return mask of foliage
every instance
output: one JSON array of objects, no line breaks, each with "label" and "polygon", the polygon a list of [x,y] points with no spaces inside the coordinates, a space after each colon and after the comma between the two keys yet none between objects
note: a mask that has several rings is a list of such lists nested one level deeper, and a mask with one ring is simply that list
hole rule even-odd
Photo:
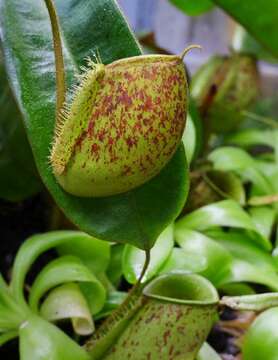
[{"label": "foliage", "polygon": [[23,127],[21,115],[16,104],[9,85],[2,58],[2,51],[0,48],[0,106],[1,110],[0,123],[0,170],[1,174],[0,181],[0,198],[11,201],[20,201],[33,195],[41,189],[41,183],[35,167],[31,150]]},{"label": "foliage", "polygon": [[[13,81],[13,89],[23,113],[25,124],[40,175],[55,200],[69,218],[81,229],[92,235],[105,240],[124,243],[128,242],[143,249],[150,249],[160,232],[178,215],[186,199],[188,184],[187,166],[182,145],[173,158],[158,176],[139,188],[117,196],[102,198],[81,198],[70,195],[63,191],[53,176],[49,161],[49,147],[53,140],[55,97],[55,68],[52,50],[52,37],[48,14],[43,1],[24,0],[19,3],[17,0],[7,1],[1,0],[1,34],[5,56],[9,59],[6,70]],[[140,50],[123,17],[114,1],[83,1],[80,7],[75,7],[75,1],[61,1],[56,2],[61,20],[68,89],[76,83],[75,75],[80,72],[80,67],[84,65],[85,57],[98,53],[104,65],[120,58],[140,54]],[[82,15],[82,27],[80,20]]]},{"label": "foliage", "polygon": [[181,10],[187,14],[191,16],[195,16],[200,15],[212,9],[214,5],[212,1],[210,0],[201,0],[197,1],[191,0],[184,1],[186,0],[170,0],[171,3]]},{"label": "foliage", "polygon": [[[6,133],[1,140],[0,166],[1,170],[0,197],[10,201],[18,201],[30,196],[41,189],[27,140],[20,122],[22,116],[40,176],[57,204],[69,219],[83,231],[54,231],[36,235],[26,240],[17,253],[9,283],[0,276],[0,345],[19,336],[20,359],[93,359],[144,358],[164,359],[182,357],[187,360],[219,360],[219,355],[204,341],[217,318],[218,292],[225,295],[219,303],[237,310],[262,311],[239,342],[244,360],[259,359],[276,360],[278,285],[278,235],[277,231],[278,201],[278,137],[277,122],[267,101],[257,100],[253,108],[233,106],[227,115],[232,99],[242,99],[242,92],[233,96],[239,82],[238,71],[226,71],[232,56],[228,56],[222,75],[228,78],[228,87],[216,88],[223,96],[219,101],[221,110],[212,120],[222,127],[228,119],[230,132],[222,133],[218,126],[208,128],[198,92],[191,92],[186,128],[178,151],[157,177],[140,187],[121,195],[103,198],[78,198],[65,193],[56,182],[48,160],[55,124],[55,68],[50,23],[44,2],[27,0],[0,0],[0,33],[6,69],[0,64],[1,108],[0,131]],[[80,1],[55,0],[61,26],[68,90],[76,84],[86,57],[97,55],[105,65],[118,59],[141,54],[141,50],[114,0]],[[277,0],[271,0],[267,6],[261,1],[216,0],[188,1],[170,1],[187,14],[193,16],[203,14],[217,4],[244,26],[234,43],[234,50],[242,52],[257,72],[257,64],[253,56],[274,62],[278,55],[275,29]],[[51,249],[52,258],[36,275],[32,282],[27,275],[41,255]],[[208,81],[201,74],[201,82],[209,91],[216,84]],[[65,333],[58,327],[70,324],[70,329]],[[83,348],[84,336],[91,336]],[[189,175],[192,183],[189,192]],[[207,70],[212,70],[209,61]]]},{"label": "foliage", "polygon": [[[1,276],[0,281],[0,341],[1,345],[19,335],[20,359],[77,359],[102,358],[108,350],[107,358],[117,359],[131,349],[121,345],[127,337],[134,344],[133,326],[138,327],[138,318],[143,324],[160,307],[163,299],[163,313],[168,315],[148,327],[150,344],[156,344],[155,339],[160,339],[161,329],[169,330],[169,318],[172,322],[171,329],[177,333],[171,340],[180,342],[181,349],[189,359],[193,359],[215,320],[218,296],[212,285],[206,280],[196,275],[181,274],[164,275],[151,283],[144,289],[144,296],[150,299],[146,302],[141,296],[135,293],[133,301],[120,317],[121,325],[101,332],[101,337],[97,331],[95,345],[88,344],[87,349],[91,357],[77,344],[50,322],[56,323],[66,319],[71,320],[73,330],[78,336],[90,335],[95,331],[94,320],[107,315],[127,297],[127,293],[116,293],[108,279],[106,272],[110,258],[110,244],[105,243],[107,256],[103,256],[103,247],[100,241],[78,231],[57,231],[34,236],[26,240],[18,252],[14,263],[11,282],[8,286]],[[72,255],[62,255],[48,263],[39,273],[31,285],[26,299],[24,291],[25,279],[33,264],[40,255],[52,248],[64,251]],[[182,326],[191,327],[192,338],[186,340],[178,330]],[[132,351],[137,352],[139,357],[144,351],[154,351],[141,345]],[[177,322],[176,314],[185,314],[191,311],[191,317],[180,316],[181,321]],[[160,357],[165,359],[172,346],[169,342],[166,353]],[[115,330],[120,338],[119,342],[115,342]],[[142,341],[145,341],[144,325],[142,330]],[[201,317],[203,318],[203,325],[196,321]],[[203,305],[199,310],[194,303]],[[180,289],[178,294],[175,289],[178,285]],[[89,253],[93,254],[88,262]],[[196,336],[200,338],[196,344]],[[174,233],[172,227],[169,232]]]}]

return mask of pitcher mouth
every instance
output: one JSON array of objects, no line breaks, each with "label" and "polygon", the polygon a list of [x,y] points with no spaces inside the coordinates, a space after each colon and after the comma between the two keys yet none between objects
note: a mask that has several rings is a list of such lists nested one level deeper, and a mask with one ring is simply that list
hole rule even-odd
[{"label": "pitcher mouth", "polygon": [[145,286],[143,293],[146,297],[169,302],[181,304],[205,306],[218,304],[219,300],[218,294],[214,286],[205,278],[199,275],[178,272],[174,273],[164,274],[158,277]]}]

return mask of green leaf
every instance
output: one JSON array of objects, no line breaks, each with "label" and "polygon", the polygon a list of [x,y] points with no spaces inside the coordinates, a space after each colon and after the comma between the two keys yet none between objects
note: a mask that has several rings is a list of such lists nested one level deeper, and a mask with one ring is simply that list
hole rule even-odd
[{"label": "green leaf", "polygon": [[270,238],[275,221],[275,211],[273,208],[265,206],[261,206],[257,207],[249,208],[249,212],[254,223],[258,231],[266,238]]},{"label": "green leaf", "polygon": [[202,258],[204,258],[206,262],[206,268],[199,273],[207,278],[216,286],[222,282],[223,282],[223,278],[226,278],[228,271],[229,273],[232,257],[228,250],[216,242],[212,239],[196,231],[193,231],[179,226],[175,230],[175,239],[181,247],[185,253],[192,254],[195,256],[199,256],[201,261]]},{"label": "green leaf", "polygon": [[[78,198],[65,193],[55,180],[48,162],[49,150],[53,137],[55,110],[55,99],[54,60],[49,18],[43,1],[23,0],[14,0],[8,1],[0,0],[1,22],[1,35],[9,76],[12,80],[13,88],[24,115],[25,124],[41,177],[60,208],[81,229],[97,238],[115,242],[130,243],[143,249],[150,249],[162,230],[175,219],[183,207],[188,192],[188,180],[187,167],[183,147],[179,148],[176,154],[159,175],[143,186],[121,195],[104,198]],[[97,51],[104,64],[123,57],[139,55],[140,50],[115,2],[111,0],[87,0],[76,2],[76,0],[57,1],[63,32],[63,39],[67,78],[69,88],[75,81],[73,74],[84,61],[84,57]]]},{"label": "green leaf", "polygon": [[68,283],[60,286],[51,291],[47,297],[44,301],[40,308],[40,315],[47,320],[52,322],[65,319],[71,319],[73,328],[76,334],[81,335],[90,335],[94,330],[94,325],[89,307],[81,291],[77,284],[72,283]]},{"label": "green leaf", "polygon": [[273,63],[275,63],[278,61],[271,54],[254,39],[254,37],[249,34],[242,26],[238,25],[237,24],[233,37],[232,42],[232,46],[233,50],[237,52],[246,53],[250,54],[254,56],[258,59],[266,61]]},{"label": "green leaf", "polygon": [[243,147],[249,147],[261,145],[264,145],[272,148],[274,152],[276,163],[278,159],[278,129],[250,129],[246,129],[239,131],[236,133],[232,134],[225,139],[229,143],[231,143]]},{"label": "green leaf", "polygon": [[273,188],[275,193],[278,193],[278,182],[276,181],[278,174],[278,168],[275,162],[273,161],[271,161],[257,160],[256,164],[257,164],[258,169],[263,173],[265,177],[267,177]]},{"label": "green leaf", "polygon": [[219,6],[249,31],[251,35],[267,49],[271,53],[278,59],[278,53],[277,32],[276,34],[278,19],[278,14],[277,10],[278,6],[278,0],[269,0],[267,3],[263,0],[255,0],[257,1],[249,0],[213,0],[214,3]]},{"label": "green leaf", "polygon": [[75,240],[64,243],[57,248],[59,254],[66,255],[73,255],[79,258],[94,274],[98,274],[106,271],[109,264],[110,258],[110,244],[97,239],[92,237],[84,237],[77,242]]},{"label": "green leaf", "polygon": [[10,201],[21,201],[36,193],[41,190],[42,185],[35,167],[32,153],[23,127],[22,118],[14,99],[7,79],[1,56],[2,51],[0,47],[0,135],[0,198]]},{"label": "green leaf", "polygon": [[90,311],[94,314],[100,311],[104,304],[105,300],[105,290],[101,283],[100,283],[90,271],[78,258],[70,256],[63,256],[48,263],[38,275],[33,284],[30,291],[29,304],[33,312],[37,312],[39,308],[39,302],[43,295],[53,288],[64,283],[75,282],[81,282],[80,286],[82,290],[82,283],[84,282],[86,287],[84,288],[85,292],[85,297],[90,299],[89,300]]},{"label": "green leaf", "polygon": [[200,254],[196,254],[193,250],[192,252],[186,251],[180,248],[174,247],[169,257],[163,266],[158,273],[164,273],[177,272],[181,271],[184,273],[200,273],[207,268],[207,261],[205,257]]},{"label": "green leaf", "polygon": [[216,170],[227,171],[234,171],[238,173],[244,180],[247,180],[255,184],[262,194],[269,194],[273,192],[273,187],[271,183],[261,172],[258,167],[255,159],[242,149],[234,147],[227,147],[229,146],[219,148],[210,153],[208,159],[212,161],[213,165]]},{"label": "green leaf", "polygon": [[219,287],[220,292],[230,296],[239,295],[247,295],[254,294],[256,293],[254,289],[250,286],[246,284],[241,282],[242,283],[232,283],[224,284],[220,286]]},{"label": "green leaf", "polygon": [[200,208],[196,210],[177,221],[176,226],[176,230],[185,228],[197,230],[202,231],[214,226],[226,226],[240,228],[250,229],[254,230],[254,225],[251,219],[248,215],[235,201],[231,200],[224,200]]},{"label": "green leaf", "polygon": [[244,229],[251,231],[253,240],[261,247],[267,250],[271,250],[271,245],[270,241],[259,233],[249,214],[242,209],[239,204],[232,200],[224,200],[200,208],[196,210],[177,221],[175,231],[187,229],[197,230],[201,232],[216,226],[221,226]]},{"label": "green leaf", "polygon": [[0,334],[2,330],[2,332],[11,331],[15,329],[17,329],[20,324],[24,319],[24,315],[23,317],[21,313],[20,315],[22,316],[18,316],[18,313],[13,312],[9,310],[5,307],[1,305],[0,306]]},{"label": "green leaf", "polygon": [[12,330],[17,329],[20,324],[24,320],[26,315],[24,311],[14,300],[10,293],[10,290],[0,273],[0,332],[3,331]]},{"label": "green leaf", "polygon": [[259,360],[263,359],[268,360],[276,360],[278,356],[278,349],[277,345],[278,337],[278,329],[277,325],[278,317],[278,307],[274,307],[265,311],[257,317],[248,330],[244,338],[242,347],[243,357],[244,360]]},{"label": "green leaf", "polygon": [[7,342],[17,337],[18,335],[18,331],[16,330],[12,330],[7,332],[6,332],[2,334],[0,332],[0,347],[2,346]]},{"label": "green leaf", "polygon": [[221,360],[221,358],[213,348],[206,342],[202,345],[202,346],[197,356],[196,360]]},{"label": "green leaf", "polygon": [[193,100],[194,99],[190,99],[186,125],[184,133],[182,139],[184,146],[187,160],[189,164],[196,159],[201,149],[202,145],[202,131],[201,124],[202,126],[200,115],[196,106]]},{"label": "green leaf", "polygon": [[240,179],[234,173],[230,172],[226,172],[215,170],[209,170],[204,175],[204,179],[212,189],[222,197],[227,198],[233,199],[243,206],[245,203],[245,191],[242,183]]},{"label": "green leaf", "polygon": [[187,118],[186,125],[182,139],[184,145],[186,157],[189,164],[192,162],[194,155],[195,152],[197,139],[196,138],[196,130],[191,116],[188,112]]},{"label": "green leaf", "polygon": [[197,16],[202,14],[211,10],[214,6],[213,2],[210,0],[201,0],[195,1],[197,0],[171,0],[169,1],[179,9],[184,12],[188,15],[193,16]]},{"label": "green leaf", "polygon": [[20,359],[23,360],[77,360],[90,360],[90,358],[86,351],[73,341],[64,333],[55,326],[40,318],[34,315],[30,315],[28,319],[20,328],[19,333],[19,337]]},{"label": "green leaf", "polygon": [[[173,248],[174,244],[173,229],[173,225],[171,225],[165,229],[158,238],[155,245],[151,250],[150,255],[150,263],[142,281],[146,281],[150,279],[156,275],[165,262],[169,256]],[[145,252],[132,246],[133,245],[126,244],[124,251],[122,261],[123,272],[125,277],[128,282],[134,284],[139,278],[143,268],[145,260]]]},{"label": "green leaf", "polygon": [[231,271],[231,275],[225,279],[225,283],[238,282],[245,282],[264,285],[273,291],[278,291],[277,283],[278,279],[277,274],[273,272],[262,271],[255,266],[246,261],[242,260],[234,259],[232,262]]},{"label": "green leaf", "polygon": [[243,147],[250,147],[256,145],[267,145],[274,148],[278,131],[276,130],[249,129],[245,129],[236,132],[230,135],[229,135],[225,138],[225,142]]},{"label": "green leaf", "polygon": [[230,271],[222,283],[239,282],[248,282],[262,284],[267,286],[274,290],[278,290],[278,279],[275,262],[270,253],[269,253],[264,250],[259,248],[247,234],[241,231],[235,231],[226,232],[218,230],[211,230],[206,233],[220,245],[226,248],[233,257],[232,262],[230,265]]},{"label": "green leaf", "polygon": [[73,242],[73,241],[77,243],[85,238],[86,239],[90,239],[91,237],[84,233],[77,231],[55,231],[47,233],[35,235],[27,239],[20,248],[16,256],[15,261],[13,267],[13,271],[12,278],[10,286],[11,294],[16,301],[24,308],[28,310],[27,304],[25,300],[24,291],[24,282],[27,274],[32,265],[39,256],[44,252],[48,250],[59,246],[67,242]]}]

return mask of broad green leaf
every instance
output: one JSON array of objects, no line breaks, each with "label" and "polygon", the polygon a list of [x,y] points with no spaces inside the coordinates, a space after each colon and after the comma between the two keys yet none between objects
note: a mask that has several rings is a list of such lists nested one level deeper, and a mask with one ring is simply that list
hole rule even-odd
[{"label": "broad green leaf", "polygon": [[250,54],[254,56],[258,59],[267,61],[272,63],[276,63],[278,61],[271,54],[254,39],[254,37],[249,34],[242,26],[238,25],[237,24],[233,37],[232,42],[232,46],[233,50],[237,52],[246,53]]},{"label": "broad green leaf", "polygon": [[246,284],[241,282],[242,283],[232,283],[224,284],[218,287],[218,288],[220,292],[230,296],[239,295],[247,295],[254,294],[256,293],[254,289],[250,286]]},{"label": "broad green leaf", "polygon": [[274,307],[265,311],[259,315],[251,325],[244,337],[244,340],[242,346],[243,360],[276,360],[278,357],[278,349],[277,345],[278,337],[278,329],[277,325],[278,317],[278,307]]},{"label": "broad green leaf", "polygon": [[169,257],[159,272],[160,273],[180,272],[187,273],[185,272],[192,273],[200,273],[207,268],[207,259],[201,254],[196,254],[194,251],[190,252],[177,247],[174,247]]},{"label": "broad green leaf", "polygon": [[40,308],[40,315],[47,320],[52,322],[67,319],[71,319],[73,328],[76,334],[81,335],[90,335],[94,330],[94,325],[89,307],[81,291],[77,284],[72,283],[68,283],[60,286],[52,290],[44,301]]},{"label": "broad green leaf", "polygon": [[223,198],[228,198],[233,199],[243,206],[245,203],[245,191],[242,183],[240,179],[234,173],[230,172],[226,172],[215,170],[209,170],[204,175],[204,179],[213,190],[217,193]]},{"label": "broad green leaf", "polygon": [[69,337],[59,329],[45,320],[34,315],[30,315],[28,319],[23,323],[19,330],[19,341],[20,359],[23,360],[84,360],[90,360],[90,358],[86,351],[77,344]]},{"label": "broad green leaf", "polygon": [[[103,198],[78,198],[65,193],[55,180],[48,162],[49,150],[53,139],[55,104],[54,58],[49,18],[43,0],[0,0],[1,22],[1,35],[8,72],[17,99],[24,114],[25,125],[39,171],[45,184],[59,206],[78,227],[97,238],[115,242],[130,243],[144,249],[150,249],[162,230],[174,220],[182,209],[187,195],[188,185],[187,167],[183,146],[179,148],[175,155],[159,175],[143,186],[121,195]],[[82,1],[70,0],[56,0],[62,27],[68,88],[76,81],[73,74],[79,71],[79,66],[84,63],[84,57],[97,52],[105,65],[106,64],[123,57],[139,55],[141,51],[114,0],[86,0]]]},{"label": "broad green leaf", "polygon": [[10,290],[6,283],[1,274],[0,275],[0,332],[3,331],[12,330],[17,329],[20,324],[25,318],[26,314],[14,300],[10,293]]},{"label": "broad green leaf", "polygon": [[234,147],[227,147],[229,146],[219,148],[210,153],[208,159],[212,161],[213,165],[216,170],[229,171],[234,171],[238,173],[244,180],[247,180],[255,184],[260,190],[262,194],[268,194],[273,192],[273,188],[270,182],[261,172],[258,167],[255,159],[242,149]]},{"label": "broad green leaf", "polygon": [[229,273],[232,257],[228,250],[224,247],[219,244],[212,239],[196,231],[184,228],[178,227],[175,230],[175,240],[181,247],[185,253],[192,254],[201,257],[199,261],[204,258],[206,262],[206,268],[199,273],[207,278],[216,286],[222,282],[223,278],[226,278],[228,271]]},{"label": "broad green leaf", "polygon": [[0,332],[0,347],[2,346],[7,342],[17,337],[18,335],[18,331],[16,330],[12,330],[7,332],[6,332],[2,334]]},{"label": "broad green leaf", "polygon": [[202,231],[214,226],[226,226],[240,228],[250,229],[254,230],[254,224],[249,216],[235,201],[231,200],[224,200],[200,208],[196,210],[177,221],[176,226],[177,230],[186,228],[189,229]]},{"label": "broad green leaf", "polygon": [[231,275],[226,278],[224,283],[239,282],[245,282],[264,285],[274,291],[278,291],[277,283],[278,279],[277,274],[273,272],[262,271],[255,266],[247,262],[242,260],[234,259],[232,262],[231,271]]},{"label": "broad green leaf", "polygon": [[186,125],[184,133],[182,139],[184,146],[187,159],[189,164],[196,159],[201,149],[202,145],[202,132],[201,121],[200,115],[196,106],[193,99],[190,99]]},{"label": "broad green leaf", "polygon": [[110,244],[92,237],[84,237],[77,242],[75,240],[64,243],[57,248],[58,252],[63,255],[73,255],[79,258],[93,273],[98,274],[106,271],[110,260]]},{"label": "broad green leaf", "polygon": [[192,162],[194,154],[196,147],[197,138],[196,137],[196,130],[191,116],[188,112],[187,118],[186,125],[182,139],[184,145],[186,157],[189,164]]},{"label": "broad green leaf", "polygon": [[3,277],[0,272],[0,306],[5,308],[8,310],[15,311],[15,312],[19,310],[19,308],[17,304],[15,302],[11,295],[10,290]]},{"label": "broad green leaf", "polygon": [[28,307],[24,295],[24,282],[27,274],[32,265],[39,256],[44,252],[48,250],[59,246],[67,242],[73,242],[73,241],[77,243],[85,238],[86,239],[90,239],[91,237],[84,233],[77,231],[55,231],[47,233],[35,235],[27,239],[20,248],[16,256],[12,272],[12,280],[10,286],[11,294],[16,301],[24,308]]},{"label": "broad green leaf", "polygon": [[[169,225],[160,235],[150,253],[150,263],[142,281],[146,281],[150,279],[156,275],[159,271],[171,253],[174,245],[173,230],[173,225]],[[146,256],[144,251],[138,249],[131,245],[127,244],[124,250],[122,261],[123,272],[125,277],[128,282],[134,284],[139,278],[143,268]]]},{"label": "broad green leaf", "polygon": [[196,360],[221,360],[221,358],[213,348],[206,342],[202,345],[202,346],[197,356]]},{"label": "broad green leaf", "polygon": [[196,210],[177,221],[175,229],[177,231],[185,229],[197,230],[201,232],[216,226],[221,226],[244,229],[252,232],[254,241],[261,247],[269,250],[271,249],[271,245],[268,239],[263,236],[258,232],[256,227],[248,213],[243,210],[238,203],[233,200],[224,200],[200,208]]},{"label": "broad green leaf", "polygon": [[[101,283],[97,280],[90,270],[82,263],[80,259],[70,256],[63,256],[48,263],[38,275],[35,280],[30,290],[29,303],[33,312],[38,312],[39,308],[39,302],[43,295],[53,288],[64,283],[80,282],[81,291],[84,288],[85,296],[89,301],[90,311],[94,314],[100,311],[104,304],[105,300],[105,290]],[[84,287],[82,287],[82,283],[86,283]]]},{"label": "broad green leaf", "polygon": [[18,316],[18,313],[13,312],[9,310],[7,310],[7,308],[1,305],[0,306],[0,334],[2,330],[3,332],[10,331],[16,329],[17,329],[20,324],[24,319],[24,316]]},{"label": "broad green leaf", "polygon": [[225,248],[232,255],[233,259],[230,267],[230,271],[225,279],[223,283],[238,282],[248,282],[262,284],[267,286],[274,290],[278,290],[278,277],[276,273],[276,268],[274,260],[268,252],[259,248],[247,234],[239,231],[227,232],[216,230],[211,230],[206,233],[212,238]]},{"label": "broad green leaf", "polygon": [[242,231],[236,230],[231,231],[227,232],[220,230],[208,230],[207,234],[223,246],[236,258],[250,263],[257,267],[259,271],[264,270],[267,272],[276,272],[275,265],[270,253],[264,249],[259,248],[252,238]]},{"label": "broad green leaf", "polygon": [[193,16],[197,16],[202,14],[211,10],[214,6],[213,2],[210,0],[201,0],[195,1],[197,0],[171,0],[169,1],[179,9],[184,12],[188,15]]},{"label": "broad green leaf", "polygon": [[247,129],[241,130],[229,135],[225,138],[225,142],[237,145],[243,147],[248,147],[256,145],[267,145],[271,147],[274,147],[276,143],[277,135],[278,131],[276,130],[268,130],[254,129],[250,128],[252,129]]},{"label": "broad green leaf", "polygon": [[261,206],[257,207],[249,208],[249,212],[254,223],[258,231],[266,238],[270,238],[275,221],[275,211],[273,208],[265,206]]},{"label": "broad green leaf", "polygon": [[219,170],[228,171],[245,168],[246,167],[252,167],[254,164],[254,160],[248,153],[243,150],[236,147],[224,146],[226,147],[220,147],[216,149],[210,153],[208,159],[213,162],[214,167]]},{"label": "broad green leaf", "polygon": [[16,104],[8,82],[2,61],[1,50],[1,43],[0,46],[0,174],[0,198],[11,201],[21,201],[33,195],[41,189],[42,185],[34,165],[33,157],[24,129],[21,115]]},{"label": "broad green leaf", "polygon": [[278,6],[278,0],[269,0],[267,3],[263,0],[255,0],[257,1],[249,0],[212,0],[215,4],[219,6],[231,16],[239,23],[245,27],[255,39],[261,43],[271,54],[278,58],[278,46],[276,34],[278,19],[278,14],[277,10]]},{"label": "broad green leaf", "polygon": [[259,170],[267,177],[273,188],[275,193],[278,193],[278,183],[276,180],[278,176],[278,168],[275,162],[273,161],[271,161],[257,160],[256,164]]}]

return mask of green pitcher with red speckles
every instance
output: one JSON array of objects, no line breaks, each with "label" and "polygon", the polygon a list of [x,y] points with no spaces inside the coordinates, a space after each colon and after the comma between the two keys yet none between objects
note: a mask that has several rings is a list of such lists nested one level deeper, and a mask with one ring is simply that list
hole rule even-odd
[{"label": "green pitcher with red speckles", "polygon": [[195,99],[203,119],[206,132],[226,133],[235,130],[245,118],[244,111],[255,103],[260,93],[260,80],[256,58],[245,54],[235,53],[230,56],[212,56],[194,75],[190,84],[191,96]]},{"label": "green pitcher with red speckles", "polygon": [[89,197],[96,197],[107,196],[125,192],[141,185],[157,175],[172,157],[179,146],[185,125],[187,110],[187,82],[183,59],[186,52],[194,46],[190,46],[180,56],[160,55],[149,55],[132,57],[119,60],[107,65],[103,65],[100,60],[94,62],[88,59],[88,67],[80,77],[79,84],[74,88],[71,101],[64,108],[60,115],[51,151],[50,159],[54,175],[59,183],[65,191],[76,196]]},{"label": "green pitcher with red speckles", "polygon": [[146,286],[143,291],[143,295],[125,311],[123,317],[115,320],[118,324],[108,331],[103,331],[101,335],[97,335],[86,345],[92,360],[117,360],[121,359],[138,360],[191,360],[195,359],[212,326],[217,319],[218,294],[212,284],[206,279],[198,275],[179,272],[161,275]]}]

